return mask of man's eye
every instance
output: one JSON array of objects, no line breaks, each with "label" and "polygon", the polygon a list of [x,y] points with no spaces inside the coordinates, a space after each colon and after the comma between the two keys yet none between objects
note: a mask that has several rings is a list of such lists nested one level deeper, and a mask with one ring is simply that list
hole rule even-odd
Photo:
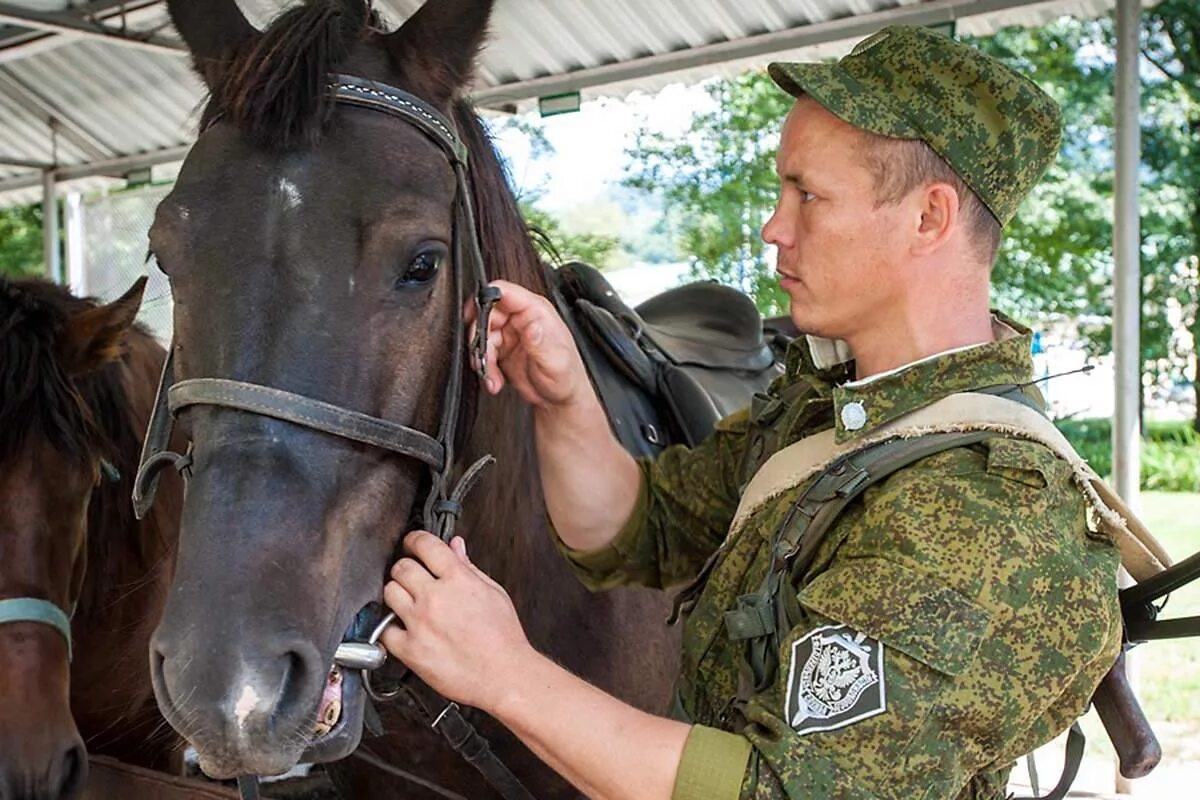
[{"label": "man's eye", "polygon": [[443,259],[443,254],[437,251],[427,250],[418,253],[397,278],[397,286],[410,286],[428,283],[436,276]]},{"label": "man's eye", "polygon": [[801,189],[801,201],[806,204],[812,202],[816,199],[816,195],[810,192]]}]

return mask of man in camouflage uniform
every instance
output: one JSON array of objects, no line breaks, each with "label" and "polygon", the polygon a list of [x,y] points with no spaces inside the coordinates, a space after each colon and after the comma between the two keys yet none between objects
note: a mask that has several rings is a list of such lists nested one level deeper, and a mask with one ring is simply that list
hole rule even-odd
[{"label": "man in camouflage uniform", "polygon": [[[609,798],[903,800],[1001,797],[1014,759],[1052,738],[1078,717],[1118,652],[1120,626],[1114,586],[1119,554],[1109,539],[1092,532],[1069,466],[1041,444],[1001,435],[928,457],[875,484],[838,517],[807,566],[791,575],[790,630],[774,630],[776,617],[753,615],[774,558],[771,544],[806,486],[797,485],[738,515],[739,501],[752,474],[779,449],[833,427],[837,444],[853,443],[901,416],[953,394],[1027,382],[1031,379],[1030,332],[988,310],[988,279],[1002,227],[1057,153],[1059,110],[1034,84],[980,53],[924,29],[894,26],[868,38],[837,64],[772,64],[769,74],[798,100],[784,126],[777,164],[782,186],[778,206],[762,235],[779,248],[778,272],[802,338],[789,351],[785,374],[748,409],[721,422],[715,434],[695,449],[671,448],[654,462],[634,463],[614,440],[566,330],[543,299],[507,284],[490,335],[500,370],[490,370],[489,391],[510,384],[534,405],[547,506],[566,555],[590,587],[630,584],[667,588],[691,581],[677,721],[646,716],[580,682],[529,649],[503,591],[470,565],[460,540],[449,549],[427,533],[411,533],[384,596],[406,625],[384,638],[390,650],[445,695],[491,712],[588,796]],[[777,643],[755,663],[746,653],[763,640]]]}]

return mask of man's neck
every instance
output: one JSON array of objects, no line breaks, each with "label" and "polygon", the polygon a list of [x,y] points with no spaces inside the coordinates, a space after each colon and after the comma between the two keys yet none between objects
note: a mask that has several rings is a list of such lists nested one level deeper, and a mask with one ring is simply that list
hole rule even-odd
[{"label": "man's neck", "polygon": [[856,379],[861,380],[937,354],[973,345],[991,342],[993,338],[990,312],[985,307],[965,315],[961,310],[926,316],[920,319],[902,319],[894,324],[871,327],[860,334],[846,339],[855,359]]}]

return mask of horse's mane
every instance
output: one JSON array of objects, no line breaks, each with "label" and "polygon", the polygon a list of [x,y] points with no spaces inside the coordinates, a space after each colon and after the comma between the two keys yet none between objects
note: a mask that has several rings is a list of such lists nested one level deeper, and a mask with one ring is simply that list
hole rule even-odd
[{"label": "horse's mane", "polygon": [[153,402],[153,382],[145,380],[161,367],[163,352],[147,331],[136,325],[127,332],[121,358],[72,380],[58,353],[57,342],[70,316],[97,306],[94,300],[75,297],[64,287],[36,279],[0,282],[0,463],[17,455],[31,440],[42,437],[68,458],[87,464],[97,457],[106,459],[121,475],[117,482],[102,477],[89,506],[87,547],[88,575],[80,601],[81,614],[97,606],[115,586],[128,591],[127,583],[159,559],[164,544],[155,522],[136,523],[130,499],[146,417]]},{"label": "horse's mane", "polygon": [[31,279],[20,281],[0,280],[0,461],[13,457],[34,437],[45,439],[66,457],[80,463],[87,463],[103,443],[101,433],[86,402],[74,385],[58,353],[59,342],[72,313],[87,307],[86,302],[77,299],[61,288],[42,280]]}]

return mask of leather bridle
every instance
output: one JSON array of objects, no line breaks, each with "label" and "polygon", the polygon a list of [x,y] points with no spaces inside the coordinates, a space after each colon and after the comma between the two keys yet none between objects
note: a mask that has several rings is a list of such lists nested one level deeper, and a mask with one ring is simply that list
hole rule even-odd
[{"label": "leather bridle", "polygon": [[[481,379],[486,365],[488,319],[492,305],[500,298],[499,290],[488,285],[471,198],[467,150],[452,122],[432,106],[403,90],[355,76],[333,74],[328,87],[337,104],[384,113],[413,125],[439,147],[453,168],[456,182],[453,243],[454,320],[450,364],[437,436],[384,419],[269,386],[222,378],[198,378],[175,382],[173,372],[173,346],[165,361],[132,495],[136,514],[140,520],[152,506],[159,470],[171,464],[187,478],[192,466],[191,447],[183,454],[168,451],[175,415],[187,407],[204,405],[228,408],[273,418],[417,459],[430,468],[431,486],[423,507],[423,522],[444,541],[450,541],[463,510],[462,501],[492,457],[483,456],[454,480],[454,446],[463,393],[463,361],[465,346],[464,296],[468,268],[476,286],[477,332],[471,348]],[[428,721],[507,798],[531,798],[527,790],[495,756],[458,710],[458,706],[424,689],[420,695],[409,689],[383,694],[371,686],[371,671],[383,665],[387,655],[377,638],[396,617],[389,613],[378,623],[368,641],[343,642],[334,660],[338,665],[361,670],[364,688],[373,699],[386,699],[404,690],[415,697]],[[244,797],[256,794],[253,778],[240,783]]]},{"label": "leather bridle", "polygon": [[450,367],[437,437],[404,425],[272,387],[224,378],[198,378],[175,382],[173,374],[173,346],[164,365],[158,393],[143,448],[133,496],[136,516],[143,517],[153,502],[159,469],[170,464],[183,473],[191,469],[191,455],[167,451],[175,417],[184,408],[200,405],[224,407],[275,418],[343,438],[354,440],[422,461],[431,469],[431,487],[424,506],[424,520],[441,539],[449,540],[462,509],[461,501],[490,457],[485,457],[468,469],[457,483],[453,481],[455,435],[461,406],[464,345],[463,297],[468,267],[476,283],[477,333],[472,346],[476,362],[482,372],[487,356],[487,319],[500,291],[488,284],[477,232],[470,191],[466,149],[450,121],[427,103],[404,91],[355,76],[333,75],[329,87],[338,104],[378,111],[413,124],[442,150],[453,168],[456,180],[453,272],[455,311]]}]

